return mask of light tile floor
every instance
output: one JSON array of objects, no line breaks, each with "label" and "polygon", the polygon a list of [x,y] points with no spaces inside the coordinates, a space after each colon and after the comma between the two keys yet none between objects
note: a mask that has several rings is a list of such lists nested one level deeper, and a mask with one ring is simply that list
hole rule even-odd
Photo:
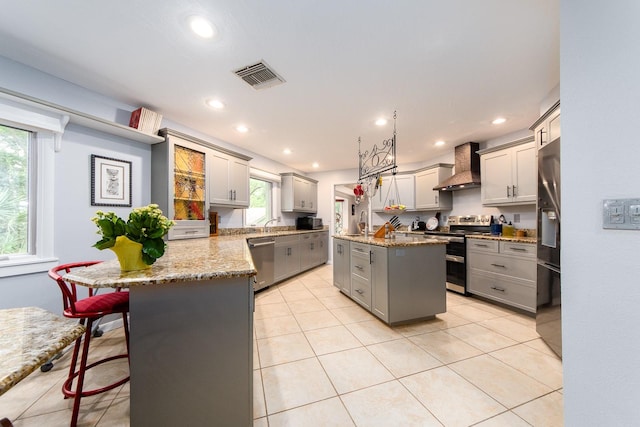
[{"label": "light tile floor", "polygon": [[[332,284],[331,265],[320,267],[258,293],[256,297],[254,328],[254,426],[472,426],[561,426],[563,422],[562,363],[536,334],[534,318],[473,298],[447,292],[447,312],[433,320],[390,328],[339,292]],[[16,427],[67,426],[70,418],[72,401],[62,399],[60,388],[65,377],[70,353],[66,353],[47,374],[37,371],[0,398],[0,415],[9,417]],[[129,426],[129,383],[117,389],[82,401],[79,426]],[[123,350],[122,330],[108,332],[94,341],[99,354],[115,354]],[[116,363],[92,381],[101,382],[126,372],[126,365]]]}]

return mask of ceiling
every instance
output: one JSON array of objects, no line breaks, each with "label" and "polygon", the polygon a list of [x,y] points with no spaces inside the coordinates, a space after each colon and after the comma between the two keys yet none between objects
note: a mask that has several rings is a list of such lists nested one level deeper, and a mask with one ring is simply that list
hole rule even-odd
[{"label": "ceiling", "polygon": [[[559,0],[395,0],[321,0],[183,0],[179,1],[117,0],[98,2],[82,0],[23,0],[3,3],[0,19],[0,54],[76,84],[134,106],[145,106],[183,125],[305,172],[351,169],[358,166],[358,140],[361,136],[363,152],[393,135],[393,121],[381,128],[373,123],[379,117],[390,119],[397,110],[397,160],[400,165],[437,158],[465,141],[483,141],[529,127],[539,116],[541,102],[559,83]],[[232,71],[265,60],[287,83],[255,91]],[[187,19],[195,14],[207,17],[219,32],[213,39],[200,39],[188,29]],[[204,104],[208,98],[219,98],[227,107],[217,111]],[[503,125],[490,124],[498,115],[508,119]],[[250,130],[241,134],[234,129],[242,123]],[[434,147],[436,140],[446,140],[444,147]],[[288,156],[282,152],[286,147],[293,151]]]}]

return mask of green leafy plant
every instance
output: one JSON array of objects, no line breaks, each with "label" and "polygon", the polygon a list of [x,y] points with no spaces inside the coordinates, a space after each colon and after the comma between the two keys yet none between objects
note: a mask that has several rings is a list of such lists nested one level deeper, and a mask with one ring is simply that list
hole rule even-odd
[{"label": "green leafy plant", "polygon": [[142,244],[142,259],[148,265],[153,264],[156,260],[164,255],[166,245],[163,238],[175,222],[166,218],[155,203],[150,205],[133,209],[126,222],[112,212],[97,211],[96,216],[91,219],[98,227],[97,233],[103,237],[92,246],[100,250],[114,247],[117,236],[125,236],[131,240]]}]

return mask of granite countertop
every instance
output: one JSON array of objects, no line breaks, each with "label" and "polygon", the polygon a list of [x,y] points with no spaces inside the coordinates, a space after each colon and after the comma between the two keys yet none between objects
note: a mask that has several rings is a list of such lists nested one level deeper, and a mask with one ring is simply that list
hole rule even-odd
[{"label": "granite countertop", "polygon": [[84,333],[85,327],[74,320],[61,317],[37,307],[20,308],[0,310],[0,396],[53,357]]},{"label": "granite countertop", "polygon": [[104,288],[127,287],[193,281],[256,276],[256,270],[247,243],[247,239],[258,237],[272,237],[328,231],[329,230],[276,230],[268,232],[257,232],[242,234],[236,234],[194,239],[168,241],[165,255],[156,261],[148,270],[122,272],[116,258],[81,270],[76,270],[65,275],[65,279],[77,284],[94,288]]},{"label": "granite countertop", "polygon": [[467,236],[468,238],[488,240],[494,240],[512,242],[516,243],[537,244],[537,237],[510,237],[491,235],[470,235],[472,236]]},{"label": "granite countertop", "polygon": [[[396,238],[384,239],[386,238],[375,238],[372,234],[367,237],[363,235],[335,235],[332,237],[339,239],[385,247],[407,247],[414,246],[437,245],[443,245],[447,243],[446,241],[433,239],[425,237],[424,234],[414,236],[408,235],[405,236],[401,235],[396,235]],[[405,234],[404,232],[399,234]]]}]

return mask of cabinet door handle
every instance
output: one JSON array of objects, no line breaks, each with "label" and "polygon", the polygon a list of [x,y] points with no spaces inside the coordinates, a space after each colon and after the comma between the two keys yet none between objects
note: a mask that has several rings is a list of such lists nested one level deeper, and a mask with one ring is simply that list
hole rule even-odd
[{"label": "cabinet door handle", "polygon": [[236,200],[237,199],[236,194],[236,190],[233,190],[233,200]]},{"label": "cabinet door handle", "polygon": [[511,197],[510,190],[510,186],[507,185],[506,187],[507,193],[507,197]]},{"label": "cabinet door handle", "polygon": [[503,292],[504,294],[505,290],[504,288],[499,288],[495,286],[492,286],[491,289],[496,291]]},{"label": "cabinet door handle", "polygon": [[544,128],[541,128],[539,132],[540,136],[539,138],[540,142],[540,145],[544,145],[544,143],[547,142],[543,140],[543,134],[546,134],[546,130],[545,132]]},{"label": "cabinet door handle", "polygon": [[232,200],[233,196],[232,190],[229,190],[229,200]]},{"label": "cabinet door handle", "polygon": [[491,265],[495,267],[503,268],[507,268],[505,267],[507,266],[503,265],[492,263]]},{"label": "cabinet door handle", "polygon": [[287,248],[287,256],[290,256],[291,254],[291,248]]},{"label": "cabinet door handle", "polygon": [[438,204],[438,197],[437,193],[434,197],[435,201],[435,204]]},{"label": "cabinet door handle", "polygon": [[355,291],[361,295],[365,292],[364,291],[360,289],[355,289]]},{"label": "cabinet door handle", "polygon": [[359,265],[355,265],[355,268],[361,271],[365,270],[364,269],[363,267]]},{"label": "cabinet door handle", "polygon": [[516,187],[514,184],[512,187],[512,191],[513,197],[516,197],[517,196],[516,191]]}]

